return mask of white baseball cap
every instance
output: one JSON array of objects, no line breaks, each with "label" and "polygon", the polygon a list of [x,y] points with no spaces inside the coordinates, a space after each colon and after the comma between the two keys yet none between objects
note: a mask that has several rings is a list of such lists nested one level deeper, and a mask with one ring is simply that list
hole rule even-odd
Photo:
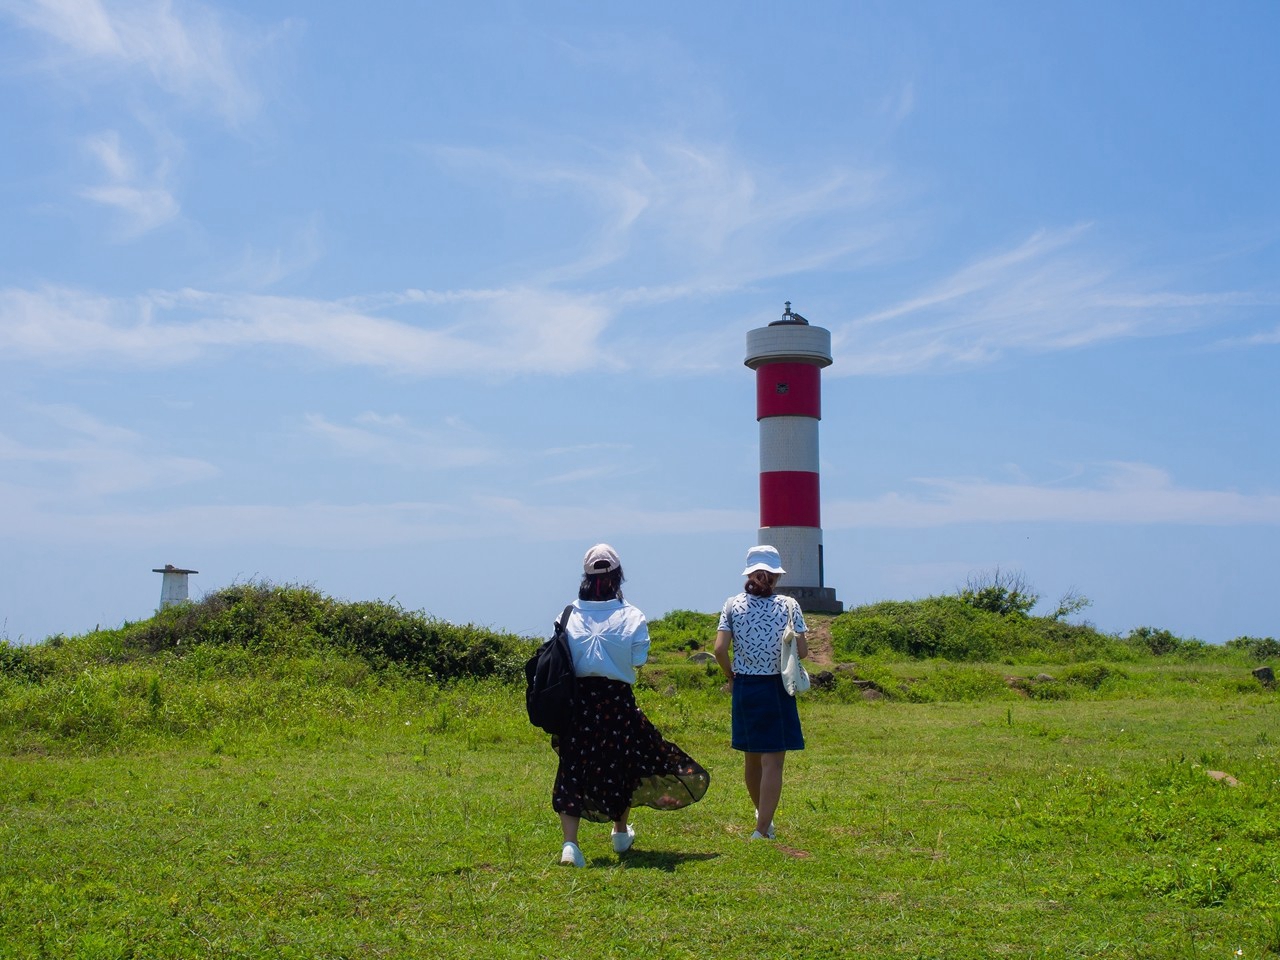
[{"label": "white baseball cap", "polygon": [[782,567],[779,553],[775,547],[768,545],[760,545],[751,548],[747,553],[746,566],[742,575],[748,575],[758,570],[762,570],[776,574],[782,574],[786,572]]},{"label": "white baseball cap", "polygon": [[585,574],[595,574],[611,572],[620,568],[620,560],[615,550],[607,544],[601,543],[590,548],[585,555],[583,565]]}]

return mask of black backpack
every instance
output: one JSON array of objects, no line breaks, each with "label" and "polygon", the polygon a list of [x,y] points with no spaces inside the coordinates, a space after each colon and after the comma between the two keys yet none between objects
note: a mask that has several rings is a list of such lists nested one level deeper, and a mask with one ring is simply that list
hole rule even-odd
[{"label": "black backpack", "polygon": [[576,691],[576,681],[572,655],[564,629],[574,605],[570,604],[564,610],[551,639],[543,643],[538,650],[525,664],[526,688],[526,707],[530,722],[550,734],[557,735],[565,733],[571,721]]}]

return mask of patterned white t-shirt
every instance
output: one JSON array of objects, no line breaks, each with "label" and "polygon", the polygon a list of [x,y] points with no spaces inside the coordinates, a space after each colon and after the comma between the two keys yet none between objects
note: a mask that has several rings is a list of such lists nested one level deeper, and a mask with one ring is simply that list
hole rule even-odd
[{"label": "patterned white t-shirt", "polygon": [[752,675],[779,674],[782,635],[786,628],[789,606],[792,610],[793,628],[798,634],[808,631],[799,606],[790,598],[777,593],[767,597],[757,597],[744,592],[727,599],[722,610],[717,629],[732,633],[733,670],[735,674]]}]

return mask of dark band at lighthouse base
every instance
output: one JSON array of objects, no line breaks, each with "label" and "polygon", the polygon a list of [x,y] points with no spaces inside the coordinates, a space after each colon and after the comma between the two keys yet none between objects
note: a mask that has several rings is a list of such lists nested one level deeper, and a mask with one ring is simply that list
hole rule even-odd
[{"label": "dark band at lighthouse base", "polygon": [[820,505],[819,474],[811,472],[791,471],[773,471],[760,473],[760,527],[820,527]]}]

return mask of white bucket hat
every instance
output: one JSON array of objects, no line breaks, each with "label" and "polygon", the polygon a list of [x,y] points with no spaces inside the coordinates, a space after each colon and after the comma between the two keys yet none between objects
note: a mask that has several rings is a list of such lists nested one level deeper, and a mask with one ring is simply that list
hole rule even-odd
[{"label": "white bucket hat", "polygon": [[743,575],[748,575],[758,570],[762,570],[776,574],[784,574],[779,553],[775,547],[768,545],[760,545],[751,548],[747,553],[746,564]]},{"label": "white bucket hat", "polygon": [[601,543],[590,548],[585,555],[583,565],[585,574],[597,574],[611,572],[620,568],[620,560],[615,550],[607,544]]}]

